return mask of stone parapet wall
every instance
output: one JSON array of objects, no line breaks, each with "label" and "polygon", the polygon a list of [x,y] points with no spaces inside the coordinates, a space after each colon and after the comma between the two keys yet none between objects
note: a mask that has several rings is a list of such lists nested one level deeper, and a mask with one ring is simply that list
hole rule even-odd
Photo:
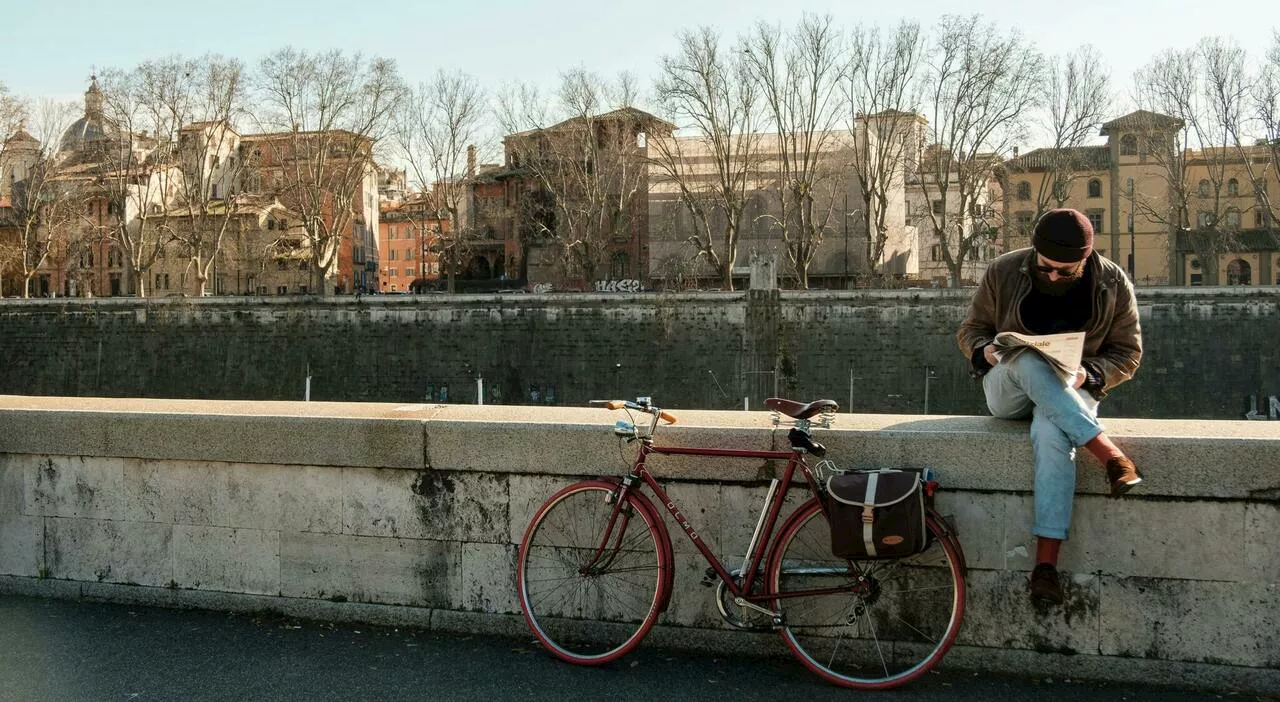
[{"label": "stone parapet wall", "polygon": [[[768,396],[831,397],[858,413],[982,414],[982,397],[953,338],[967,307],[970,290],[847,292],[793,291],[681,294],[440,295],[308,298],[192,298],[0,301],[0,394],[301,401],[309,386],[311,399],[328,401],[475,403],[481,387],[485,404],[579,405],[592,398],[647,395],[670,407],[713,409],[756,407]],[[1280,287],[1140,289],[1139,298],[1146,354],[1136,379],[1117,390],[1102,406],[1103,415],[1154,418],[1242,419],[1252,408],[1266,418],[1280,387]]]},{"label": "stone parapet wall", "polygon": [[[624,468],[610,413],[601,409],[430,405],[125,400],[0,396],[0,591],[237,609],[268,609],[319,616],[477,631],[522,632],[513,582],[517,545],[530,515],[547,496],[575,477],[620,473]],[[1063,549],[1068,605],[1038,612],[1026,598],[1026,574],[1032,565],[1030,448],[1025,424],[985,418],[839,414],[834,428],[817,432],[835,463],[849,467],[932,467],[943,483],[939,509],[955,518],[970,566],[968,612],[949,665],[1113,678],[1148,678],[1262,691],[1280,690],[1280,423],[1111,419],[1110,432],[1148,475],[1142,487],[1123,500],[1107,498],[1100,467],[1082,458],[1072,538]],[[649,464],[713,548],[732,564],[742,556],[774,465],[752,460],[658,457]],[[733,632],[719,620],[710,591],[698,585],[706,566],[677,528],[672,531],[677,557],[676,593],[654,641],[781,654],[777,638]],[[770,449],[786,442],[763,412],[686,411],[659,439],[676,444]]]}]

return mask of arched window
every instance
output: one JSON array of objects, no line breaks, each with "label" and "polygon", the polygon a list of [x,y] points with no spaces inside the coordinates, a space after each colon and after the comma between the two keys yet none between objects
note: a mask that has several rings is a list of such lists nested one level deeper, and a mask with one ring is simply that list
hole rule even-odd
[{"label": "arched window", "polygon": [[1017,198],[1022,201],[1031,200],[1031,184],[1027,181],[1022,181],[1017,184]]},{"label": "arched window", "polygon": [[1210,195],[1210,182],[1206,179],[1201,179],[1198,184],[1198,193],[1201,198],[1208,198]]},{"label": "arched window", "polygon": [[1120,141],[1120,156],[1132,156],[1137,155],[1137,139],[1135,135],[1129,134],[1122,137]]},{"label": "arched window", "polygon": [[616,252],[613,257],[610,274],[611,280],[622,280],[630,277],[629,255],[624,252]]},{"label": "arched window", "polygon": [[1227,196],[1238,196],[1239,192],[1239,184],[1237,179],[1233,178],[1228,181],[1227,186]]},{"label": "arched window", "polygon": [[1251,285],[1251,268],[1250,264],[1242,259],[1235,259],[1228,264],[1227,269],[1227,285]]},{"label": "arched window", "polygon": [[1102,195],[1102,185],[1100,180],[1095,178],[1096,179],[1090,179],[1088,183],[1087,192],[1089,198],[1100,198]]}]

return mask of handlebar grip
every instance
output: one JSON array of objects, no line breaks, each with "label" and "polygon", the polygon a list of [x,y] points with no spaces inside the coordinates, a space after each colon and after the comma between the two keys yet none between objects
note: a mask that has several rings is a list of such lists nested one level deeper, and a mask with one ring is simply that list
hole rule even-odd
[{"label": "handlebar grip", "polygon": [[668,424],[673,424],[677,422],[677,418],[673,415],[665,411],[661,411],[658,416]]}]

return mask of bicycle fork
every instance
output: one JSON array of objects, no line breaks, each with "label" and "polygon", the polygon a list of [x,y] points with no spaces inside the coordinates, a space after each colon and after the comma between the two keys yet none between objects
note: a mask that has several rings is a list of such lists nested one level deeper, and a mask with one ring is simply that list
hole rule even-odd
[{"label": "bicycle fork", "polygon": [[[635,480],[628,476],[605,500],[614,506],[593,557],[578,568],[579,575],[597,575],[607,571],[619,553],[633,509],[629,501],[624,499],[625,493]],[[622,521],[618,524],[620,516]]]}]

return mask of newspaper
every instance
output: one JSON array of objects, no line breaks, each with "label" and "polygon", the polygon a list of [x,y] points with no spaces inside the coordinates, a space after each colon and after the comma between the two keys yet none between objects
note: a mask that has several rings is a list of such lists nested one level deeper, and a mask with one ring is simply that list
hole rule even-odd
[{"label": "newspaper", "polygon": [[995,337],[994,344],[998,358],[1002,361],[1010,360],[1025,350],[1030,349],[1040,354],[1068,386],[1073,381],[1076,371],[1081,365],[1085,333],[1077,332],[1043,335],[1026,335],[1014,332],[1001,332]]}]

